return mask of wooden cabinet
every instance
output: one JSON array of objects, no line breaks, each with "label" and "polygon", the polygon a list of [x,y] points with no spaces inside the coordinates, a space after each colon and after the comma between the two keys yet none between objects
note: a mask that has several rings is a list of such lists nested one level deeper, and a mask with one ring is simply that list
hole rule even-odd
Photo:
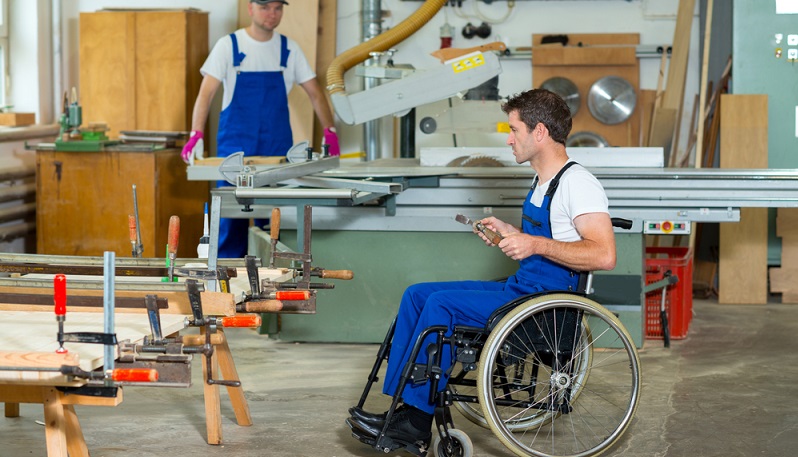
[{"label": "wooden cabinet", "polygon": [[110,137],[117,137],[120,130],[151,130],[184,131],[190,130],[192,112],[202,78],[199,70],[208,54],[208,13],[194,10],[158,11],[102,11],[80,14],[80,37],[79,41],[80,77],[79,99],[83,109],[83,123],[104,122],[110,127]]},{"label": "wooden cabinet", "polygon": [[169,217],[177,214],[181,220],[178,257],[196,257],[196,247],[202,234],[204,203],[209,200],[209,183],[200,181],[187,181],[186,167],[177,148],[157,151],[139,152],[108,151],[104,152],[74,152],[36,151],[37,221],[37,252],[41,254],[101,256],[104,251],[114,251],[118,256],[131,257],[127,215],[134,214],[132,185],[136,184],[141,231],[145,257],[165,257]]}]

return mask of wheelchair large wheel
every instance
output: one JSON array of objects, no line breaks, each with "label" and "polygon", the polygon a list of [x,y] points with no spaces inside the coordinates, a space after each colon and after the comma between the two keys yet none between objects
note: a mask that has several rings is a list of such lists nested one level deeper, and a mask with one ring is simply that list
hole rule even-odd
[{"label": "wheelchair large wheel", "polygon": [[[597,456],[613,445],[628,427],[637,407],[640,385],[639,358],[633,341],[618,319],[598,303],[583,297],[569,294],[553,294],[532,299],[514,309],[495,326],[482,350],[477,385],[479,399],[486,421],[496,436],[518,456]],[[581,360],[589,349],[593,351],[588,376]],[[527,427],[515,431],[506,424],[525,420]],[[586,346],[581,343],[585,341],[585,322],[589,328]]]},{"label": "wheelchair large wheel", "polygon": [[[593,352],[592,337],[587,321],[583,320],[580,335],[579,346],[575,360],[575,372],[576,380],[572,394],[572,401],[577,398],[586,382],[589,375]],[[537,414],[527,414],[517,417],[507,417],[504,424],[510,431],[517,432],[532,428],[550,419],[550,415],[546,415],[542,411]],[[452,404],[459,412],[471,422],[484,428],[490,428],[480,404],[461,401],[456,401]],[[465,384],[449,385],[453,393],[478,397],[476,385],[477,370],[465,373]],[[525,369],[527,380],[531,378],[535,369],[533,365],[523,364],[524,366],[516,366],[517,370]]]}]

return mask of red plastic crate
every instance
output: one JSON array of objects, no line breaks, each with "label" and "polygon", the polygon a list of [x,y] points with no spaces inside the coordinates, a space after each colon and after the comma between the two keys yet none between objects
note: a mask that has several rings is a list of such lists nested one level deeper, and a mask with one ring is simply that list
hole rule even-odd
[{"label": "red plastic crate", "polygon": [[[655,282],[663,278],[666,271],[678,276],[678,283],[667,287],[665,307],[668,319],[670,339],[681,339],[686,338],[692,317],[692,292],[693,258],[692,251],[686,247],[647,247],[645,263],[646,269],[646,285]],[[646,295],[645,304],[645,339],[663,339],[663,335],[660,318],[660,313],[662,290],[658,289]]]}]

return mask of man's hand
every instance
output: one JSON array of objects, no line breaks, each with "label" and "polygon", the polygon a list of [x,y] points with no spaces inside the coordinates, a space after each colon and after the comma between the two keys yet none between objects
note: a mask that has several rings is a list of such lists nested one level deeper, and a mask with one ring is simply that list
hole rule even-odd
[{"label": "man's hand", "polygon": [[545,238],[540,237],[518,232],[507,234],[498,246],[505,255],[514,260],[519,261],[538,253],[541,247],[540,243],[544,242]]},{"label": "man's hand", "polygon": [[183,148],[181,155],[182,158],[185,163],[193,165],[194,159],[203,159],[204,150],[203,131],[192,131],[189,139]]},{"label": "man's hand", "polygon": [[334,127],[329,127],[324,129],[323,136],[323,144],[328,145],[328,152],[329,156],[340,156],[340,150],[338,137],[336,131]]},{"label": "man's hand", "polygon": [[[478,221],[496,233],[502,236],[505,236],[509,234],[519,232],[519,228],[491,216]],[[474,228],[474,232],[484,240],[487,245],[492,246],[497,245],[492,242],[483,234]]]}]

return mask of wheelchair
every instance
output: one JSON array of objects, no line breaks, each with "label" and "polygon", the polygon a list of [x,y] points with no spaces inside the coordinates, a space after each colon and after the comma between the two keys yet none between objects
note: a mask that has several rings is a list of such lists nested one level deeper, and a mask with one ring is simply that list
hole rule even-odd
[{"label": "wheelchair", "polygon": [[[408,382],[430,382],[430,401],[436,406],[431,451],[438,457],[470,457],[473,453],[472,441],[464,432],[455,428],[450,410],[452,406],[471,422],[491,430],[505,446],[518,456],[598,456],[613,446],[630,425],[638,404],[640,388],[640,363],[636,346],[624,326],[614,314],[586,296],[592,291],[593,273],[582,273],[577,291],[549,291],[520,297],[495,310],[484,327],[455,326],[450,336],[446,326],[429,326],[416,340],[409,360],[403,370],[381,434],[375,438],[352,435],[357,439],[384,453],[397,449],[385,435],[391,418],[401,400],[401,393]],[[379,380],[378,375],[382,362],[388,358],[395,325],[394,319],[380,348],[357,407],[362,409],[373,384]],[[440,369],[441,353],[445,350],[452,350],[453,362],[449,373],[443,374]],[[410,446],[404,450],[425,457],[429,449]],[[423,350],[431,356],[426,364],[416,364],[417,355]],[[423,341],[431,334],[436,335],[433,343],[424,348]],[[439,392],[440,379],[449,374],[447,386]],[[630,222],[613,220],[614,226]]]}]

